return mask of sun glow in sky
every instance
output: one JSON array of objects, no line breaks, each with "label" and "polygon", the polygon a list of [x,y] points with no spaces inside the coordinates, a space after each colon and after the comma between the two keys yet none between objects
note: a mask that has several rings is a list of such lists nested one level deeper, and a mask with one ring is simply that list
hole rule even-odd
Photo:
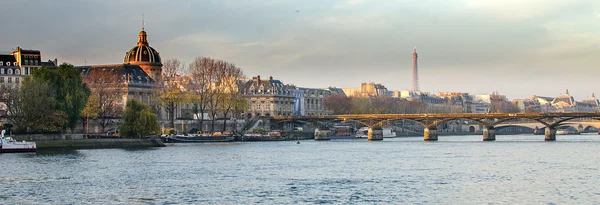
[{"label": "sun glow in sky", "polygon": [[188,63],[196,56],[207,56],[232,62],[243,68],[247,76],[272,76],[286,83],[309,87],[357,87],[363,82],[383,83],[390,89],[407,89],[411,87],[411,62],[413,45],[418,45],[421,90],[433,92],[442,91],[480,93],[500,92],[511,98],[525,98],[534,95],[556,96],[568,89],[578,100],[600,91],[597,78],[600,74],[598,67],[600,51],[600,1],[592,0],[313,0],[293,1],[265,0],[183,0],[179,1],[161,0],[146,1],[138,0],[86,0],[80,1],[58,0],[51,1],[34,0],[30,1],[0,1],[1,30],[0,49],[7,52],[16,47],[41,50],[44,59],[58,58],[60,62],[68,62],[76,65],[121,63],[126,52],[136,44],[143,12],[150,45],[160,52],[163,59],[174,57]]}]

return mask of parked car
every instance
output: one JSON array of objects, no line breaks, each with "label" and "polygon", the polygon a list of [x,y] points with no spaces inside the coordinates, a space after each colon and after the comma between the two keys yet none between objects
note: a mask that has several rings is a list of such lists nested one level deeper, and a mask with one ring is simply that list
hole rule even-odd
[{"label": "parked car", "polygon": [[112,136],[117,136],[119,135],[119,131],[117,129],[113,128],[112,128],[107,131],[107,135]]}]

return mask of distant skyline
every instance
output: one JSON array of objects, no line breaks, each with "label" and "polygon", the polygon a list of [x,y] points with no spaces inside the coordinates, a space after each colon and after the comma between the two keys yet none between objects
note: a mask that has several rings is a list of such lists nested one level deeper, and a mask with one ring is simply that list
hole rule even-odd
[{"label": "distant skyline", "polygon": [[0,18],[4,19],[0,31],[0,51],[9,52],[16,47],[41,50],[43,60],[58,58],[59,62],[66,62],[76,65],[122,63],[125,53],[136,44],[143,13],[149,44],[159,52],[163,60],[174,57],[188,64],[197,56],[207,56],[233,62],[243,69],[247,76],[271,76],[285,83],[308,87],[359,87],[361,82],[383,83],[389,90],[403,90],[412,88],[412,53],[414,44],[418,46],[420,90],[426,92],[467,92],[477,94],[488,94],[496,91],[513,99],[537,95],[550,97],[565,93],[566,88],[578,100],[590,97],[593,92],[600,93],[598,61],[600,53],[600,27],[596,25],[600,18],[600,1],[592,0],[348,0],[315,0],[293,1],[263,0],[205,0],[201,1],[137,0],[60,0],[46,1],[40,0],[20,1],[0,1]]}]

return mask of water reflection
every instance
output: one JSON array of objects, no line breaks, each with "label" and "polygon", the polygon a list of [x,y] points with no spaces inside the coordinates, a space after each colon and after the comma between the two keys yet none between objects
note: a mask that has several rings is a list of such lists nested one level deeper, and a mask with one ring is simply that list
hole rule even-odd
[{"label": "water reflection", "polygon": [[185,144],[160,148],[138,149],[42,150],[35,154],[0,155],[0,164],[4,165],[0,174],[0,204],[77,204],[81,203],[108,204],[122,203],[147,204],[295,204],[318,203],[347,204],[521,204],[593,204],[600,200],[600,182],[597,178],[600,158],[595,154],[600,148],[600,139],[597,135],[557,136],[557,142],[545,142],[542,136],[527,135],[517,136],[498,135],[496,142],[483,142],[481,136],[440,136],[439,142],[423,142],[423,137],[397,138],[374,142],[363,140],[304,141],[299,146],[293,141],[271,142],[244,142],[208,144]]},{"label": "water reflection", "polygon": [[38,149],[35,154],[35,155],[32,156],[48,156],[65,155],[69,155],[78,156],[82,155],[78,150],[74,149],[65,149],[61,148],[59,149]]}]

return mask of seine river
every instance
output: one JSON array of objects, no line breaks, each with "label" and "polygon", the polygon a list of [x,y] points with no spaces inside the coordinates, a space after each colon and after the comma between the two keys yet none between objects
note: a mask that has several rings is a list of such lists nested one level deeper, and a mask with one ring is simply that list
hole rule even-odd
[{"label": "seine river", "polygon": [[106,149],[8,154],[0,154],[0,204],[252,204],[498,204],[596,204],[600,202],[600,135],[558,136],[556,142],[543,142],[543,136],[526,135],[498,136],[496,142],[481,142],[481,136],[440,136],[439,142],[423,142],[420,137],[398,138],[375,142],[364,140],[304,141],[297,145],[294,141],[272,142],[245,142],[206,144],[190,144],[140,150]]}]

